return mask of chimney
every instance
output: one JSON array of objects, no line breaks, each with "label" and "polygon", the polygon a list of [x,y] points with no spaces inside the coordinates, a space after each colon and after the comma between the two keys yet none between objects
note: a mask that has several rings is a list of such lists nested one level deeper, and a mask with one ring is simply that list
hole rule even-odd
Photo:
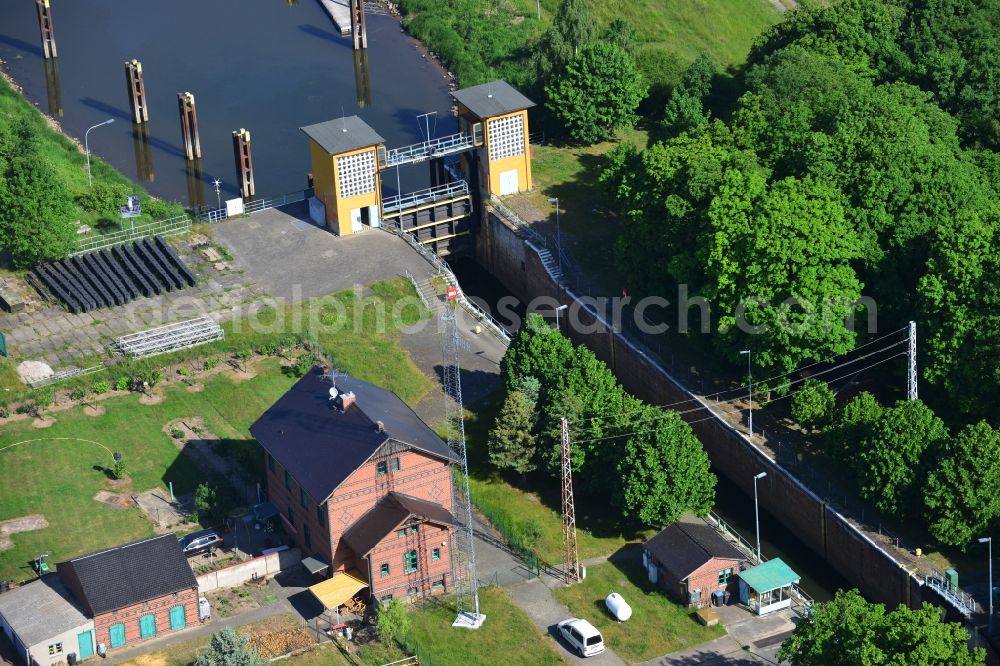
[{"label": "chimney", "polygon": [[341,393],[339,397],[341,409],[346,411],[347,408],[356,401],[356,397],[352,390],[347,392]]},{"label": "chimney", "polygon": [[384,433],[385,431],[385,425],[383,421],[380,420],[376,422],[376,426],[379,433]]}]

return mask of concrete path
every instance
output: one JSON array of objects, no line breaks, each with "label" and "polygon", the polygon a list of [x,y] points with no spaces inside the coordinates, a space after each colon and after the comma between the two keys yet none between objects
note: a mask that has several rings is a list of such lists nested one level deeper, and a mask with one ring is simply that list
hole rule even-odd
[{"label": "concrete path", "polygon": [[555,639],[562,649],[561,654],[568,662],[596,666],[624,666],[625,662],[608,648],[603,654],[583,659],[571,652],[568,645],[558,635],[557,622],[573,617],[568,608],[554,599],[549,589],[537,578],[506,589],[507,593],[520,608],[526,612],[539,630]]}]

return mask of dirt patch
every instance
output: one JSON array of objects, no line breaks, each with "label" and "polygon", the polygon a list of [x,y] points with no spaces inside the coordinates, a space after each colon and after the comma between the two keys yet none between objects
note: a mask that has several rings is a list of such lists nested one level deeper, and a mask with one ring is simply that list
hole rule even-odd
[{"label": "dirt patch", "polygon": [[87,416],[96,417],[104,415],[106,411],[105,407],[102,405],[88,405],[82,410]]},{"label": "dirt patch", "polygon": [[162,403],[166,396],[161,392],[155,392],[145,393],[140,397],[139,402],[144,405],[154,405]]},{"label": "dirt patch", "polygon": [[204,390],[204,384],[200,383],[193,383],[195,384],[190,384],[186,386],[186,391],[190,393],[198,393]]},{"label": "dirt patch", "polygon": [[194,510],[194,498],[193,494],[178,496],[171,500],[169,492],[161,488],[154,488],[131,496],[141,510],[154,526],[154,530],[159,534],[172,531],[178,526],[187,523]]},{"label": "dirt patch", "polygon": [[204,420],[198,416],[191,416],[172,420],[167,422],[162,429],[165,434],[170,437],[178,448],[183,448],[186,443],[193,440],[217,441],[219,438],[208,430],[205,425]]},{"label": "dirt patch", "polygon": [[55,419],[51,417],[47,416],[36,418],[32,421],[32,426],[37,429],[43,429],[51,427],[55,423]]},{"label": "dirt patch", "polygon": [[257,376],[257,372],[252,367],[248,367],[247,371],[232,369],[226,373],[235,383],[239,383],[253,379]]},{"label": "dirt patch", "polygon": [[302,627],[279,629],[260,627],[253,627],[250,632],[250,645],[258,650],[263,657],[268,658],[286,654],[290,652],[312,646],[314,642],[308,629]]},{"label": "dirt patch", "polygon": [[169,666],[170,663],[165,654],[161,653],[152,653],[154,654],[141,655],[124,663],[129,666]]},{"label": "dirt patch", "polygon": [[102,490],[97,493],[93,499],[105,504],[114,509],[123,510],[135,507],[136,503],[129,497],[121,494],[117,494]]},{"label": "dirt patch", "polygon": [[0,521],[0,552],[15,546],[9,537],[10,534],[37,530],[46,528],[50,525],[42,514],[33,514],[23,517]]}]

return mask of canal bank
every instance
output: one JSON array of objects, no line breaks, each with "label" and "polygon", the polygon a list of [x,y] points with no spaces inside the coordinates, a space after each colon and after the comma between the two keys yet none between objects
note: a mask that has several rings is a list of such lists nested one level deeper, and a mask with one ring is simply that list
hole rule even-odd
[{"label": "canal bank", "polygon": [[[420,142],[427,128],[439,134],[454,131],[448,73],[413,39],[402,33],[398,19],[385,15],[368,16],[369,49],[355,54],[349,36],[340,36],[318,2],[307,0],[291,5],[270,0],[206,3],[184,0],[167,3],[127,3],[115,0],[98,0],[86,3],[57,3],[52,8],[59,58],[47,61],[43,58],[34,3],[21,2],[0,4],[0,58],[28,101],[57,120],[68,135],[82,140],[87,128],[111,118],[116,121],[89,134],[91,150],[155,195],[191,205],[194,200],[215,207],[214,178],[221,179],[221,199],[237,195],[231,132],[244,127],[251,132],[257,194],[266,196],[304,189],[309,165],[308,146],[298,127],[357,113],[393,145]],[[136,133],[128,111],[124,63],[134,58],[142,62],[150,113],[148,136]],[[184,161],[176,93],[188,91],[196,94],[203,156],[195,166]],[[428,185],[427,169],[403,169],[399,185],[408,192]],[[385,192],[396,192],[395,173],[386,178]],[[193,174],[197,192],[187,185]],[[424,122],[418,115],[432,113]]]}]

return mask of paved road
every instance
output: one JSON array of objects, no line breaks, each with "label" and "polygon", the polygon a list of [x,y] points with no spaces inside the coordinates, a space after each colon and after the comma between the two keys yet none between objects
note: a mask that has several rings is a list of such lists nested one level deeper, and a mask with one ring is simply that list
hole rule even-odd
[{"label": "paved road", "polygon": [[571,652],[567,644],[559,638],[556,627],[557,623],[572,616],[568,608],[554,599],[549,589],[538,578],[506,589],[508,594],[519,607],[526,612],[537,627],[544,633],[552,637],[560,645],[559,650],[564,658],[573,663],[595,666],[624,666],[625,662],[609,649],[600,655],[583,659]]}]

